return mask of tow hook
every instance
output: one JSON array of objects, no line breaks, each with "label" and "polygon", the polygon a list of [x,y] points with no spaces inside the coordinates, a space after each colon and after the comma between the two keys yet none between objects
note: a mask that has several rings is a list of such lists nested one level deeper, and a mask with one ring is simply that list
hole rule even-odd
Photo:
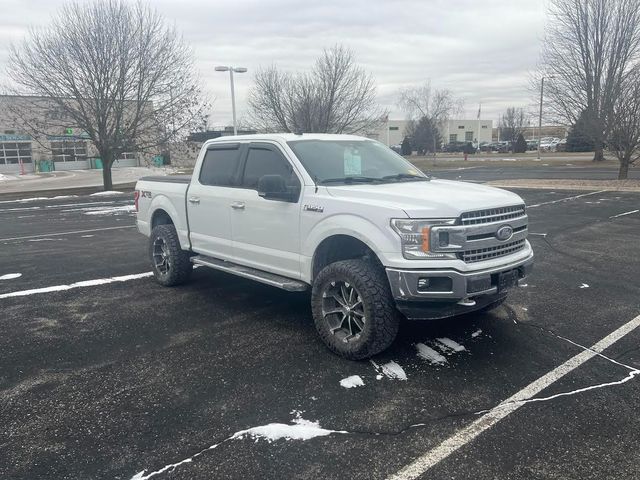
[{"label": "tow hook", "polygon": [[467,307],[471,307],[476,305],[476,301],[470,298],[464,298],[466,299],[462,299],[456,303],[458,304],[458,305]]}]

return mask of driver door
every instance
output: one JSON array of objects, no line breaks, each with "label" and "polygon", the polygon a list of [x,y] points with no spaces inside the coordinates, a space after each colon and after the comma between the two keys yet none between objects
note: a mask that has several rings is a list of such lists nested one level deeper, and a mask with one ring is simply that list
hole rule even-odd
[{"label": "driver door", "polygon": [[232,195],[231,224],[235,261],[248,266],[292,278],[300,278],[300,195],[293,201],[266,199],[258,195],[258,180],[265,175],[281,175],[287,185],[301,191],[301,181],[293,166],[277,146],[269,143],[250,143],[243,163],[239,188],[234,189]]}]

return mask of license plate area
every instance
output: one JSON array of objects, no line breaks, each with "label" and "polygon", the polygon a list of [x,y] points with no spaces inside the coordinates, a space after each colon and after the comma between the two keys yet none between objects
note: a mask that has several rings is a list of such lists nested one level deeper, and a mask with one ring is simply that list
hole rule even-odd
[{"label": "license plate area", "polygon": [[517,285],[518,277],[518,270],[516,269],[498,274],[498,278],[497,287],[498,292],[503,292],[509,290]]}]

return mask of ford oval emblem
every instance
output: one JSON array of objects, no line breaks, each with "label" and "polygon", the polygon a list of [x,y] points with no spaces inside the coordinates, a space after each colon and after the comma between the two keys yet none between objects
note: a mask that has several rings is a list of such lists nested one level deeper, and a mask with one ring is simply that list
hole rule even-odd
[{"label": "ford oval emblem", "polygon": [[495,236],[498,240],[502,241],[506,241],[510,239],[513,235],[513,230],[512,226],[508,225],[504,225],[497,230]]}]

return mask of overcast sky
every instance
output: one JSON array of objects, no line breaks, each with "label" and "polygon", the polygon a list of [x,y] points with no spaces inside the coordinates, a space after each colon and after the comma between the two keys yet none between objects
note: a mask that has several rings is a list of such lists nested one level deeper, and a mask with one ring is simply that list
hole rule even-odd
[{"label": "overcast sky", "polygon": [[[466,117],[475,119],[480,101],[482,105],[482,118],[496,120],[507,106],[530,107],[533,98],[528,83],[529,73],[535,69],[539,57],[540,43],[544,33],[546,0],[233,0],[222,1],[190,0],[150,0],[151,4],[182,32],[195,51],[196,63],[206,91],[214,100],[210,124],[218,126],[232,123],[228,74],[212,71],[215,65],[233,65],[247,67],[250,72],[236,76],[236,94],[239,117],[244,116],[246,95],[252,81],[252,73],[259,67],[274,64],[288,71],[307,69],[324,48],[340,43],[352,48],[360,65],[373,74],[377,82],[379,103],[390,110],[392,120],[405,118],[396,105],[398,88],[420,84],[429,78],[435,88],[447,87],[464,100]],[[29,26],[45,25],[64,0],[0,0],[0,83],[6,80],[5,69],[9,44],[23,38]]]}]

